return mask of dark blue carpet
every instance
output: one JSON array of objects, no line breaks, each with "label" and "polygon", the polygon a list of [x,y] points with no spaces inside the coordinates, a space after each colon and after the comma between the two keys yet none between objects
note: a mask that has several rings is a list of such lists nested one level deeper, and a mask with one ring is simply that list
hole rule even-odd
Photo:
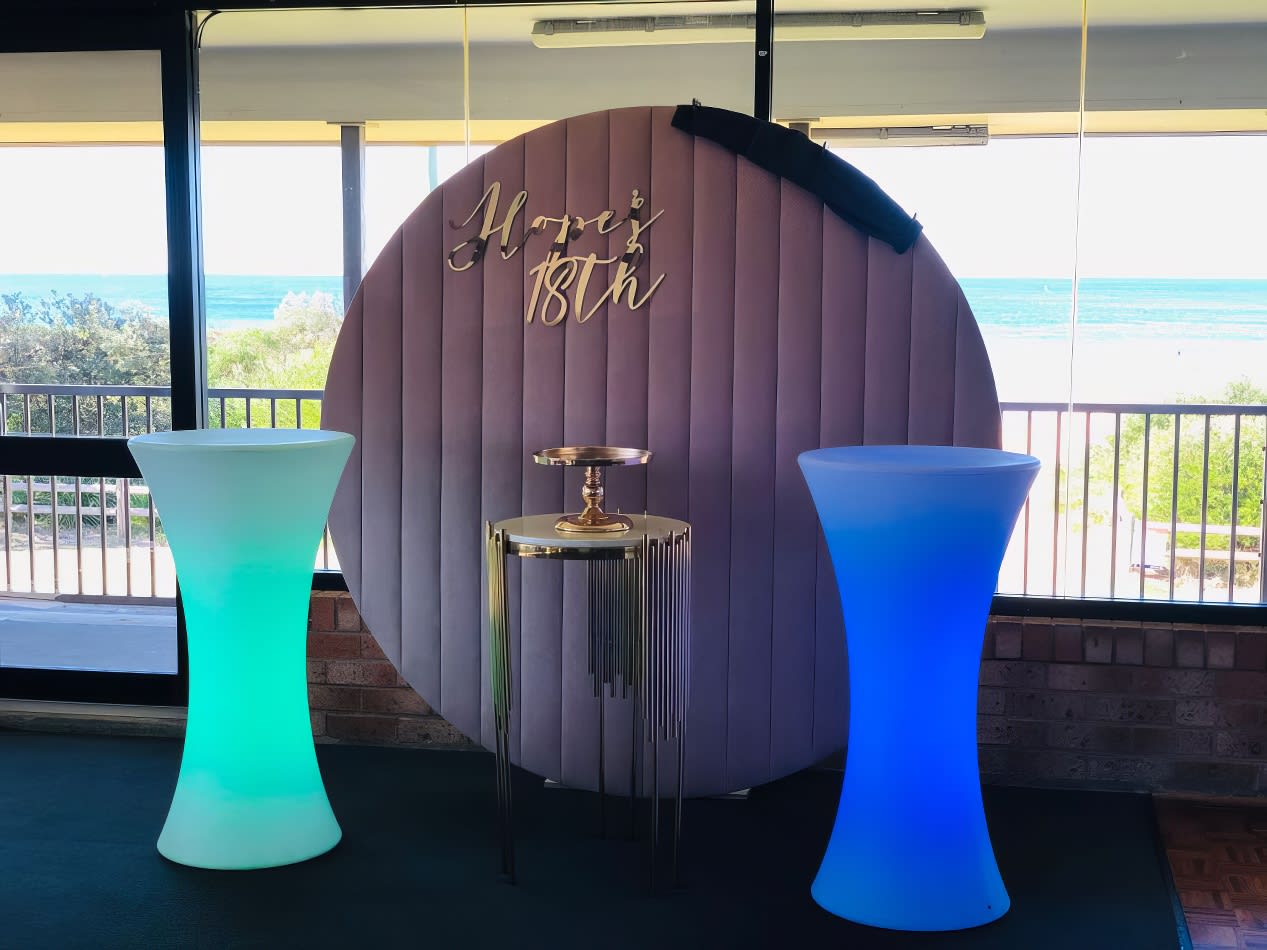
[{"label": "dark blue carpet", "polygon": [[[0,733],[0,948],[19,950],[50,948],[301,948],[405,946],[431,949],[540,947],[563,948],[993,948],[1005,950],[1163,950],[1182,946],[1172,890],[1147,795],[987,788],[987,808],[998,858],[1013,901],[1013,911],[993,925],[957,934],[907,935],[874,930],[835,919],[813,904],[808,890],[832,821],[840,776],[823,772],[804,773],[753,791],[749,801],[691,801],[685,812],[682,890],[653,896],[648,892],[644,845],[597,837],[597,796],[549,789],[527,774],[516,775],[519,885],[498,883],[492,758],[483,752],[435,752],[320,746],[320,762],[345,839],[332,853],[301,865],[256,872],[203,872],[168,863],[154,849],[174,783],[181,745],[173,740]],[[624,802],[612,802],[613,829],[629,827]]]}]

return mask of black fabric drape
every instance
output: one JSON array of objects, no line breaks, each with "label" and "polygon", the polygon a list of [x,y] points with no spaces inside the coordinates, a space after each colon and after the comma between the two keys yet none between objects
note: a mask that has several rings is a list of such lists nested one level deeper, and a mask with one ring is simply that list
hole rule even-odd
[{"label": "black fabric drape", "polygon": [[763,168],[791,181],[821,198],[830,209],[856,228],[887,243],[900,254],[912,247],[923,226],[906,213],[872,180],[857,169],[800,133],[744,114],[716,108],[694,105],[678,106],[672,121],[673,126],[689,134],[712,140]]}]

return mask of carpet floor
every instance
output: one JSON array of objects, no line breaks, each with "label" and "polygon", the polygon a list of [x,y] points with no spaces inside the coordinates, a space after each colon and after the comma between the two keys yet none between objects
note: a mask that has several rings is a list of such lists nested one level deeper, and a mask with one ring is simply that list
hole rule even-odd
[{"label": "carpet floor", "polygon": [[[523,772],[515,776],[519,884],[497,881],[493,759],[485,753],[318,746],[320,765],[345,838],[331,853],[303,864],[253,872],[209,872],[167,863],[155,850],[179,763],[180,743],[172,740],[0,732],[0,947],[10,950],[324,947],[551,948],[965,948],[1000,950],[1165,950],[1188,946],[1147,795],[987,787],[987,812],[1000,866],[1012,899],[1012,911],[993,924],[960,933],[923,935],[875,930],[834,918],[813,904],[808,891],[832,823],[840,774],[809,771],[755,790],[747,800],[690,800],[685,808],[681,890],[653,895],[648,892],[645,843],[599,837],[596,795],[550,788]],[[627,805],[614,799],[608,811],[613,833],[628,833]]]}]

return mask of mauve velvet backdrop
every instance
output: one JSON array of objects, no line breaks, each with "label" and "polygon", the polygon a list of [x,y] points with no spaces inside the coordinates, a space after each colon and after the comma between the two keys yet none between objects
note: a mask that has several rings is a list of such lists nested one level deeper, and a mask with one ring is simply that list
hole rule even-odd
[{"label": "mauve velvet backdrop", "polygon": [[[998,403],[986,352],[962,291],[924,236],[904,255],[848,226],[815,196],[715,144],[671,128],[672,106],[597,112],[544,126],[502,145],[463,169],[423,201],[384,248],[350,304],[327,381],[323,425],[358,438],[330,522],[348,586],[370,630],[410,684],[453,725],[491,748],[493,737],[482,571],[484,521],[579,508],[579,473],[534,465],[532,451],[559,444],[607,444],[651,448],[656,455],[646,471],[615,470],[608,479],[608,507],[667,515],[692,522],[694,553],[693,651],[686,785],[688,794],[713,794],[762,783],[803,768],[841,748],[846,735],[847,675],[838,596],[813,506],[795,460],[807,448],[863,443],[1000,444]],[[511,759],[524,768],[578,787],[597,787],[598,714],[587,668],[584,571],[551,562],[513,563],[508,567],[514,670]],[[455,229],[499,180],[502,212],[521,188],[529,194],[511,237],[538,216],[625,214],[634,187],[646,198],[642,219],[664,212],[643,235],[648,255],[638,271],[640,294],[662,273],[665,281],[642,309],[606,303],[587,322],[525,323],[524,312],[554,228],[505,261],[492,238],[484,261],[458,274],[445,258],[473,229]],[[631,716],[627,701],[607,701],[608,787],[627,783]],[[566,253],[619,257],[629,226],[601,235],[591,224]],[[597,268],[588,298],[595,301],[617,272],[617,264]],[[912,585],[924,570],[918,538],[910,539]]]}]

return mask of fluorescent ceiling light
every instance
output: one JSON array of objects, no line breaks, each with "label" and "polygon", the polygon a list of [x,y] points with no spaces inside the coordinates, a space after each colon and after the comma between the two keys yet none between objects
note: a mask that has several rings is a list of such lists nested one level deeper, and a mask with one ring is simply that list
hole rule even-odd
[{"label": "fluorescent ceiling light", "polygon": [[814,127],[809,129],[808,134],[812,140],[839,148],[862,147],[970,145],[986,145],[989,140],[988,125],[948,125],[944,126],[879,127],[869,128],[836,128]]},{"label": "fluorescent ceiling light", "polygon": [[[600,19],[564,19],[536,21],[532,31],[532,42],[539,48],[559,48],[752,42],[757,17],[743,14],[719,15],[628,17]],[[980,39],[985,34],[985,17],[981,10],[940,12],[878,12],[775,14],[774,33],[776,41],[822,41],[868,39]]]}]

